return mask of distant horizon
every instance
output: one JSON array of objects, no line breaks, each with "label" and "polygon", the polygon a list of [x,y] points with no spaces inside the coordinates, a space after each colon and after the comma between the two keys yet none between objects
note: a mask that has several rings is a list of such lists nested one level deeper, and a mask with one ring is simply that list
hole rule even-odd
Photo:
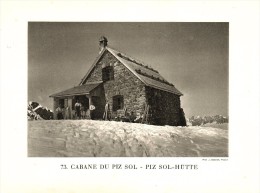
[{"label": "distant horizon", "polygon": [[59,22],[29,22],[28,29],[28,101],[37,102],[43,106],[53,110],[52,98],[49,97],[50,95],[77,85],[87,72],[95,60],[98,55],[98,41],[101,35],[108,37],[108,46],[120,51],[149,65],[155,69],[168,81],[172,83],[185,95],[181,97],[181,105],[187,118],[194,116],[209,116],[220,115],[228,117],[228,31],[229,27],[228,23],[129,23],[107,23],[99,22],[95,23]]},{"label": "distant horizon", "polygon": [[[220,114],[214,114],[216,115],[192,115],[188,117],[184,117],[186,118],[190,118],[194,116],[194,118],[198,117],[199,116],[199,117],[212,116],[218,116],[219,115],[220,116],[227,117],[228,119],[229,115],[225,116]],[[35,102],[42,106],[43,108],[47,108],[46,109],[51,111],[52,113],[53,111],[53,109],[43,106],[38,102],[36,101],[28,101],[28,105],[30,102]]]}]

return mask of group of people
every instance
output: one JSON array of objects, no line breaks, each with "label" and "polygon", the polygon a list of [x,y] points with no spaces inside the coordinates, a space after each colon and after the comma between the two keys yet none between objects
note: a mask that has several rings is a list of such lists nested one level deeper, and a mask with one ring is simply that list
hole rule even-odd
[{"label": "group of people", "polygon": [[62,107],[60,104],[58,108],[56,108],[57,118],[58,120],[63,119],[69,119],[69,107],[62,108]]},{"label": "group of people", "polygon": [[[77,100],[74,106],[74,107],[73,111],[69,106],[65,106],[64,109],[60,103],[59,107],[56,110],[58,120],[63,119],[83,119],[90,118],[90,110],[94,110],[96,108],[92,105],[91,104],[89,109],[87,109]],[[133,112],[129,113],[131,114],[127,113],[127,109],[125,109],[124,114],[123,116],[119,116],[115,117],[116,122],[117,121],[130,122],[141,123],[143,119],[143,115],[142,115],[139,113],[138,112],[135,116]],[[106,120],[111,120],[111,114],[109,104],[110,103],[106,102],[105,109],[103,116],[103,119]]]},{"label": "group of people", "polygon": [[75,114],[74,114],[76,119],[85,119],[86,117],[86,110],[82,104],[78,101],[75,103]]},{"label": "group of people", "polygon": [[65,106],[63,109],[61,103],[57,109],[56,107],[57,118],[58,120],[65,119],[86,119],[89,111],[90,110],[86,110],[84,106],[78,101],[77,101],[74,106],[75,107],[74,110],[70,109],[70,107],[69,106]]}]

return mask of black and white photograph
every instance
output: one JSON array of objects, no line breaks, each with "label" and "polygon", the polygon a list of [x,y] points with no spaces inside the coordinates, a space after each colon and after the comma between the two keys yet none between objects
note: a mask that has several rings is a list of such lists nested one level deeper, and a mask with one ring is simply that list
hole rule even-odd
[{"label": "black and white photograph", "polygon": [[28,156],[51,157],[218,157],[228,157],[228,57],[229,23],[216,22],[88,22],[28,22]]},{"label": "black and white photograph", "polygon": [[182,1],[178,0],[166,1],[141,1],[59,0],[35,1],[0,0],[0,179],[0,192],[9,193],[174,193],[259,193],[260,131],[260,73],[259,57],[260,49],[260,0],[242,1]]}]

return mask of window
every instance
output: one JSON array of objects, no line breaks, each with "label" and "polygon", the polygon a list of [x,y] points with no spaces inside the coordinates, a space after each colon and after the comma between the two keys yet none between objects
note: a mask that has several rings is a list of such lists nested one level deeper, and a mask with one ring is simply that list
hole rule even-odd
[{"label": "window", "polygon": [[108,66],[102,69],[102,80],[105,81],[113,80],[114,78],[114,73],[113,66]]},{"label": "window", "polygon": [[113,111],[117,111],[117,110],[125,108],[124,107],[124,103],[123,96],[121,95],[116,95],[118,96],[114,96],[113,99]]}]

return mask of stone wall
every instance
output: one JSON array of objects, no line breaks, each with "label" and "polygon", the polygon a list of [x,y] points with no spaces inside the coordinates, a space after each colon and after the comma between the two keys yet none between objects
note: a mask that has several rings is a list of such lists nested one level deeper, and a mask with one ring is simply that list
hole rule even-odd
[{"label": "stone wall", "polygon": [[145,86],[137,77],[110,53],[107,50],[102,57],[98,62],[95,67],[91,72],[86,80],[86,82],[102,81],[102,66],[114,66],[114,80],[111,80],[104,82],[105,99],[110,105],[110,110],[112,113],[112,118],[116,116],[124,114],[124,110],[118,110],[115,112],[112,111],[113,103],[113,96],[120,95],[124,96],[124,106],[129,114],[133,112],[135,116],[138,113],[143,114],[146,103],[150,105],[149,115],[148,120],[149,124],[160,125],[187,125],[182,121],[185,120],[181,107],[180,109],[180,97],[172,93]]},{"label": "stone wall", "polygon": [[121,63],[110,53],[106,51],[95,67],[91,72],[86,81],[87,82],[102,81],[102,65],[105,66],[109,65],[114,67],[114,80],[104,82],[105,97],[110,105],[110,109],[113,117],[124,114],[122,110],[118,110],[117,112],[112,112],[113,102],[113,96],[120,95],[124,96],[124,106],[127,110],[128,114],[132,112],[135,114],[139,113],[143,113],[146,101],[145,94],[145,85],[129,70]]},{"label": "stone wall", "polygon": [[164,91],[149,87],[145,87],[147,101],[150,107],[149,112],[148,121],[150,124],[159,125],[171,125],[176,126],[181,125],[185,125],[182,120],[183,118],[182,112],[180,106],[180,97],[177,95]]}]

